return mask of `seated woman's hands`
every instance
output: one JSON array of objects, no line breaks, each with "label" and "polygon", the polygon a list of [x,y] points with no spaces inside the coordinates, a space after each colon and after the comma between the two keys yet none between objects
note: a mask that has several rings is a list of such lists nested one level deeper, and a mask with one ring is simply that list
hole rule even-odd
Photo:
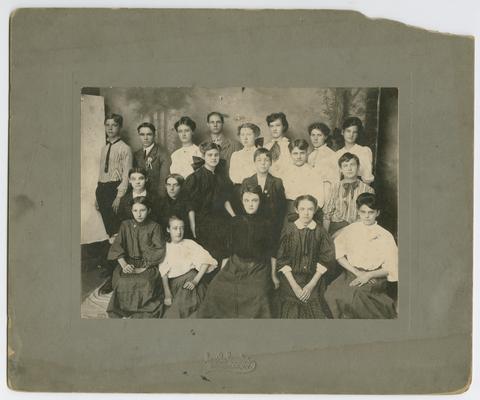
[{"label": "seated woman's hands", "polygon": [[370,273],[366,272],[359,271],[357,274],[357,276],[349,285],[350,287],[357,286],[359,287],[364,285],[370,281],[372,279]]},{"label": "seated woman's hands", "polygon": [[122,271],[125,273],[134,273],[135,271],[135,270],[134,266],[130,264],[126,264],[125,266],[122,266]]},{"label": "seated woman's hands", "polygon": [[302,290],[301,296],[299,298],[301,301],[306,302],[307,302],[310,297],[314,287],[312,285],[306,284]]},{"label": "seated woman's hands", "polygon": [[197,285],[196,282],[192,280],[193,281],[189,281],[185,282],[184,286],[183,287],[184,289],[191,290],[195,289],[196,285]]},{"label": "seated woman's hands", "polygon": [[164,298],[164,305],[169,306],[173,305],[172,304],[172,298],[167,296],[167,297]]}]

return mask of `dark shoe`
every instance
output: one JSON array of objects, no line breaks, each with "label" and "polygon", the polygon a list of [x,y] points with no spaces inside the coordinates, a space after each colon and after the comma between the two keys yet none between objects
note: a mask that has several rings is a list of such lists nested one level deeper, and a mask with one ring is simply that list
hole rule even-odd
[{"label": "dark shoe", "polygon": [[111,279],[108,279],[101,287],[98,291],[99,295],[105,295],[111,293],[113,290],[112,283]]}]

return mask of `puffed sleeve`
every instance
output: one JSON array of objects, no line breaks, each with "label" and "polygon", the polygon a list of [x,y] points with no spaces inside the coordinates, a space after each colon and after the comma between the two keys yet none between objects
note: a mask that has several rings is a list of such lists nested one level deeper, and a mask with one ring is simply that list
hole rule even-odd
[{"label": "puffed sleeve", "polygon": [[124,196],[128,188],[129,176],[128,178],[129,171],[132,167],[133,159],[132,152],[128,144],[125,149],[122,153],[122,178],[121,182],[117,188],[117,196],[122,197]]},{"label": "puffed sleeve", "polygon": [[370,183],[374,181],[374,177],[372,173],[372,167],[373,161],[372,152],[370,148],[366,146],[363,147],[363,148],[365,160],[364,165],[362,165],[362,180],[366,183]]},{"label": "puffed sleeve", "polygon": [[336,202],[337,196],[339,192],[340,183],[339,182],[335,182],[330,193],[329,197],[323,210],[325,220],[331,220],[332,217],[335,211],[336,206]]},{"label": "puffed sleeve", "polygon": [[384,270],[388,272],[387,281],[394,282],[398,281],[398,249],[393,236],[389,235],[385,241],[384,249],[385,253],[385,260],[382,266]]},{"label": "puffed sleeve", "polygon": [[292,241],[292,230],[289,223],[287,224],[282,231],[280,236],[280,240],[278,249],[277,254],[277,263],[276,265],[277,271],[285,271],[284,267],[288,266],[287,270],[291,271],[291,267],[292,261],[291,263]]},{"label": "puffed sleeve", "polygon": [[330,270],[334,267],[335,261],[335,247],[332,239],[331,238],[322,226],[318,225],[317,227],[318,247],[319,245],[318,252],[317,263],[319,264],[328,270]]},{"label": "puffed sleeve", "polygon": [[127,223],[125,220],[121,225],[118,234],[109,250],[107,258],[110,260],[117,260],[128,255],[126,251],[127,229]]},{"label": "puffed sleeve", "polygon": [[197,204],[196,200],[198,188],[198,176],[194,173],[187,177],[183,186],[182,191],[184,198],[188,203],[192,210],[197,211]]},{"label": "puffed sleeve", "polygon": [[350,229],[345,229],[339,233],[334,240],[335,256],[337,260],[348,255],[348,244],[350,239],[349,236]]},{"label": "puffed sleeve", "polygon": [[155,223],[150,233],[151,237],[150,243],[143,249],[143,257],[145,261],[148,266],[158,264],[163,261],[165,256],[166,250],[166,244],[160,225]]},{"label": "puffed sleeve", "polygon": [[162,277],[166,275],[167,275],[171,268],[171,264],[169,262],[169,256],[168,251],[164,259],[159,265],[159,271]]},{"label": "puffed sleeve", "polygon": [[242,167],[239,156],[239,152],[234,152],[231,157],[230,161],[229,170],[229,176],[232,182],[235,183],[241,183],[242,181],[243,172],[241,167]]},{"label": "puffed sleeve", "polygon": [[218,262],[212,257],[208,251],[204,249],[201,245],[192,240],[184,239],[188,241],[189,251],[192,255],[192,265],[195,269],[199,270],[203,264],[209,264],[206,272],[210,272],[214,270],[218,266]]}]

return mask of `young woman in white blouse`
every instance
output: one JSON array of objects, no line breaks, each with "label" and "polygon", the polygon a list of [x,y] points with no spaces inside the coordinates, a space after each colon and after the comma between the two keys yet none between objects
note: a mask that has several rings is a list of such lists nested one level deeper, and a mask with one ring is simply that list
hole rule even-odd
[{"label": "young woman in white blouse", "polygon": [[193,143],[192,138],[194,132],[196,128],[196,124],[192,119],[187,116],[183,116],[173,125],[178,135],[182,147],[173,152],[171,156],[172,164],[171,162],[170,173],[174,173],[179,174],[185,178],[194,172],[192,165],[193,161],[193,157],[203,157],[198,147]]},{"label": "young woman in white blouse", "polygon": [[184,239],[185,223],[179,216],[173,215],[169,217],[169,226],[167,230],[170,236],[170,241],[167,242],[165,259],[160,263],[159,268],[165,294],[164,303],[167,308],[163,318],[192,318],[195,314],[206,293],[206,287],[202,280],[205,273],[210,272],[218,266],[217,262],[210,254],[207,250],[193,240]]},{"label": "young woman in white blouse", "polygon": [[356,155],[360,159],[359,175],[364,183],[370,184],[374,181],[374,177],[372,173],[373,158],[371,149],[367,146],[362,146],[357,144],[358,136],[363,133],[363,125],[361,121],[358,117],[347,117],[342,126],[342,133],[345,143],[344,147],[343,147],[336,152],[336,157],[337,161],[344,154],[348,152]]},{"label": "young woman in white blouse", "polygon": [[238,136],[240,141],[243,146],[241,150],[234,152],[231,157],[230,162],[229,176],[234,185],[234,192],[232,205],[236,213],[240,212],[242,210],[241,199],[241,185],[244,179],[256,174],[254,155],[258,145],[263,144],[263,139],[257,140],[259,137],[261,132],[259,127],[252,123],[247,122],[238,127]]},{"label": "young woman in white blouse", "polygon": [[396,318],[397,314],[394,300],[387,295],[387,282],[398,282],[398,249],[392,234],[377,224],[376,220],[380,212],[374,193],[361,193],[356,200],[359,220],[344,228],[334,240],[337,261],[343,268],[342,274],[329,285],[325,294],[325,298],[334,318],[359,319],[379,319]]}]

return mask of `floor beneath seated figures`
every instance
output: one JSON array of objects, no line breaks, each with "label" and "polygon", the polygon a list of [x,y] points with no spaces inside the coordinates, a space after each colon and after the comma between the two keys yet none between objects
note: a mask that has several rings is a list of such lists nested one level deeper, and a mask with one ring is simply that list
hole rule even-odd
[{"label": "floor beneath seated figures", "polygon": [[103,284],[106,279],[104,275],[105,271],[101,268],[101,264],[107,254],[109,247],[108,241],[82,245],[81,250],[81,277],[82,281],[81,290],[82,297],[81,312],[82,318],[107,318],[106,310],[111,294],[102,296],[98,294],[98,290]]}]

